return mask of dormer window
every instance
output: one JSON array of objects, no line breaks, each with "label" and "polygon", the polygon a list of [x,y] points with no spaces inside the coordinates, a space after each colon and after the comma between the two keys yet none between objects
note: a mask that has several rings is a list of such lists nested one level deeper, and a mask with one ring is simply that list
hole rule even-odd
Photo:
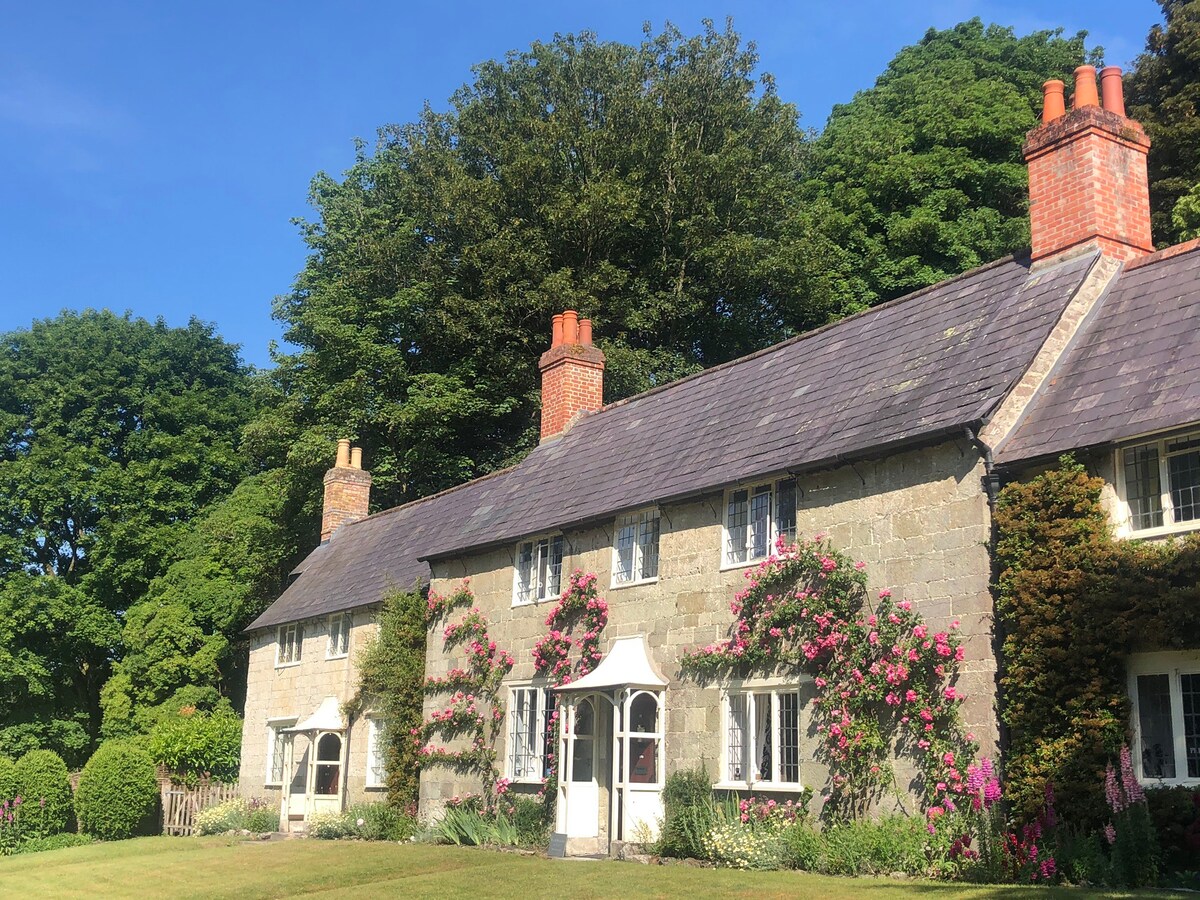
[{"label": "dormer window", "polygon": [[796,483],[794,479],[782,479],[727,491],[725,517],[723,565],[727,567],[741,565],[764,558],[773,552],[775,542],[781,535],[790,542],[796,539]]},{"label": "dormer window", "polygon": [[520,543],[517,548],[517,558],[514,589],[514,605],[530,603],[556,598],[560,594],[563,557],[563,536],[556,535],[531,539]]},{"label": "dormer window", "polygon": [[1189,434],[1123,448],[1119,454],[1123,499],[1128,511],[1128,532],[1134,536],[1149,536],[1200,527],[1200,431]]},{"label": "dormer window", "polygon": [[618,517],[615,528],[612,583],[614,587],[656,580],[658,576],[660,521],[659,512],[656,508]]}]

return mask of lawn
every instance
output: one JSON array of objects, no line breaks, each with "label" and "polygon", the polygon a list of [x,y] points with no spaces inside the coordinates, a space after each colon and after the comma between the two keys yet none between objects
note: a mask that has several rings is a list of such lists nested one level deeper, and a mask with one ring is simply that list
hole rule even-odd
[{"label": "lawn", "polygon": [[318,895],[342,897],[532,898],[675,897],[814,897],[825,898],[864,897],[881,900],[906,897],[945,898],[998,898],[1039,897],[1134,896],[1128,893],[1006,887],[975,887],[885,879],[838,879],[793,872],[749,873],[678,866],[652,867],[630,863],[550,860],[489,851],[439,846],[297,840],[274,842],[239,842],[224,838],[181,838],[158,837],[58,850],[0,859],[0,897],[150,897],[264,898]]}]

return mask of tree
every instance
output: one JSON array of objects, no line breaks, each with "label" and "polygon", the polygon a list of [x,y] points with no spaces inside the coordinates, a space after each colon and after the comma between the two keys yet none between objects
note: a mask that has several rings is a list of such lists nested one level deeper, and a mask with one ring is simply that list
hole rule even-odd
[{"label": "tree", "polygon": [[536,443],[537,357],[547,347],[550,316],[570,306],[593,318],[609,361],[607,395],[615,399],[748,352],[858,308],[851,259],[822,229],[826,203],[803,204],[798,193],[809,147],[795,108],[779,100],[770,77],[756,75],[757,55],[729,26],[719,32],[708,22],[702,35],[687,38],[671,26],[635,46],[599,42],[592,34],[568,35],[475,67],[473,81],[454,94],[446,113],[427,108],[416,123],[382,128],[372,156],[361,146],[356,164],[340,181],[321,173],[310,191],[319,219],[302,226],[311,254],[291,293],[277,301],[275,313],[298,352],[277,355],[276,401],[257,431],[287,441],[297,466],[311,466],[310,448],[323,448],[338,430],[357,434],[373,471],[377,503],[384,507],[449,486],[512,462]]},{"label": "tree", "polygon": [[14,754],[38,745],[58,749],[71,761],[80,762],[100,726],[99,691],[120,648],[120,618],[176,554],[178,541],[191,517],[233,488],[247,468],[234,447],[250,412],[246,373],[235,348],[218,338],[211,327],[195,320],[183,328],[88,310],[36,322],[30,329],[0,335],[0,749]]},{"label": "tree", "polygon": [[1200,43],[1200,0],[1158,0],[1166,22],[1152,27],[1147,38],[1145,52],[1136,60],[1134,69],[1126,78],[1127,112],[1143,124],[1152,141],[1148,162],[1153,233],[1163,246],[1194,236],[1196,229],[1196,191],[1200,184]]},{"label": "tree", "polygon": [[930,29],[918,44],[901,49],[872,88],[858,92],[850,103],[836,106],[820,139],[816,142],[808,197],[823,198],[841,214],[828,225],[861,261],[861,278],[869,285],[872,299],[890,299],[1028,247],[1027,175],[1020,151],[1026,133],[1037,125],[1044,80],[1064,77],[1085,60],[1084,32],[1064,39],[1061,29],[1017,37],[1012,29],[983,23],[977,18],[943,31]]}]

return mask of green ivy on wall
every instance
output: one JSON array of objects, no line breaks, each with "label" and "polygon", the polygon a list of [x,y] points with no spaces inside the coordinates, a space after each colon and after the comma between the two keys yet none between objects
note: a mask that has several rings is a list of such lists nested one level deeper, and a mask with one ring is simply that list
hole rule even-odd
[{"label": "green ivy on wall", "polygon": [[1054,784],[1060,812],[1070,821],[1090,828],[1104,823],[1104,769],[1126,740],[1129,714],[1124,660],[1129,653],[1144,650],[1200,649],[1200,537],[1154,543],[1115,539],[1100,497],[1105,481],[1091,476],[1072,457],[1063,457],[1057,468],[1002,489],[996,505],[997,623],[1002,638],[1001,715],[1010,732],[1010,745],[1006,758],[1007,793],[1018,815],[1035,816],[1047,782]]}]

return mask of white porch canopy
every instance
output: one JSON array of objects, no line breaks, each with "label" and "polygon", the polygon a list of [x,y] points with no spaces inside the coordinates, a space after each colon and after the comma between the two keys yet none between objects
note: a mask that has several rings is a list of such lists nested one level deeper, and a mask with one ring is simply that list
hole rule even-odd
[{"label": "white porch canopy", "polygon": [[668,684],[650,657],[645,637],[639,636],[616,638],[606,656],[595,669],[575,682],[556,688],[555,693],[562,694],[572,692],[607,690],[619,687],[625,687],[655,691],[664,689]]},{"label": "white porch canopy", "polygon": [[347,726],[342,716],[340,700],[333,696],[328,696],[321,703],[314,713],[298,724],[283,731],[295,733],[313,731],[317,732],[344,731]]}]

